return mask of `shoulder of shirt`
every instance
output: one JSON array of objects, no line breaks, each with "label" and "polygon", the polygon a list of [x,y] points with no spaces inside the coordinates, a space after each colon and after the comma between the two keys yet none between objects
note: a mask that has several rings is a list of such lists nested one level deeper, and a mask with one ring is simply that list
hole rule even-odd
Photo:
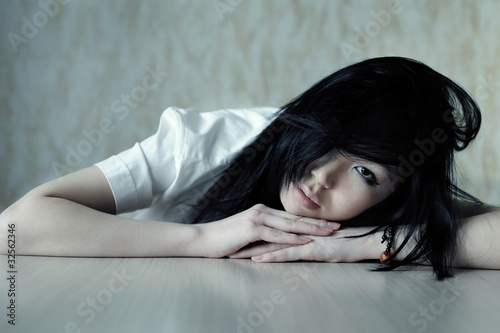
[{"label": "shoulder of shirt", "polygon": [[248,133],[254,135],[253,131],[257,130],[259,132],[275,118],[279,109],[272,107],[238,108],[229,108],[210,111],[204,111],[193,108],[181,108],[173,106],[168,108],[162,113],[162,121],[171,121],[176,120],[179,126],[185,134],[190,133],[197,136],[205,135],[209,133],[213,135],[220,131],[220,136],[225,131],[240,131],[240,133]]},{"label": "shoulder of shirt", "polygon": [[183,159],[203,161],[216,164],[225,163],[262,131],[276,116],[279,109],[274,107],[234,108],[229,108],[212,111],[204,111],[193,108],[181,108],[173,106],[166,109],[162,115],[162,122],[167,122],[177,127],[177,142],[182,143],[177,148],[177,154]]}]

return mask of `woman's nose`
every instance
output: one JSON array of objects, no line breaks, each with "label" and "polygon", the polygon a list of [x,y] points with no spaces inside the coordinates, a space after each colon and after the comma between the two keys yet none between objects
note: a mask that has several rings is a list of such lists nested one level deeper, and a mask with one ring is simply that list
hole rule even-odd
[{"label": "woman's nose", "polygon": [[315,180],[316,184],[327,189],[333,188],[334,184],[335,173],[333,169],[327,164],[322,166],[321,166],[312,170],[311,173]]}]

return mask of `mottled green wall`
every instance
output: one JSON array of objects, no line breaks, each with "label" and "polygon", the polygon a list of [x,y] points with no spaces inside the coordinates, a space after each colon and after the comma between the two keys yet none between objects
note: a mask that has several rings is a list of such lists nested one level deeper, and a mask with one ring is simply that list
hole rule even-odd
[{"label": "mottled green wall", "polygon": [[65,172],[83,168],[124,149],[155,132],[160,113],[170,105],[208,110],[226,107],[281,105],[335,69],[368,57],[386,55],[401,55],[419,59],[459,82],[476,96],[484,112],[484,125],[477,141],[470,150],[459,155],[459,166],[468,190],[487,201],[500,204],[500,134],[497,128],[500,121],[500,67],[498,63],[500,42],[500,1],[376,1],[198,0],[159,1],[43,0],[38,1],[2,1],[0,13],[0,167],[1,171],[0,210],[40,183],[58,177],[53,165],[65,165]]}]

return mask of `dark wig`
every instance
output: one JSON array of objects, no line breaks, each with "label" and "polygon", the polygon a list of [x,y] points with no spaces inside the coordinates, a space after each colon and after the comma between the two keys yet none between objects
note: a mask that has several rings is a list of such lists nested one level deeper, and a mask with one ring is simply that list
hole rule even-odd
[{"label": "dark wig", "polygon": [[383,57],[366,60],[346,67],[325,78],[281,108],[272,122],[259,136],[238,155],[203,199],[195,223],[214,221],[233,215],[258,203],[283,210],[279,197],[281,186],[300,181],[307,171],[307,166],[323,157],[336,152],[356,156],[388,167],[399,182],[395,192],[381,203],[349,221],[344,221],[342,225],[405,225],[399,229],[405,240],[395,253],[400,251],[414,235],[418,243],[408,256],[400,261],[392,261],[382,269],[391,269],[405,265],[430,262],[438,279],[451,276],[451,265],[454,257],[459,220],[454,202],[458,199],[480,202],[455,186],[454,151],[464,150],[478,133],[481,121],[480,109],[465,90],[446,77],[417,61],[399,57]]}]

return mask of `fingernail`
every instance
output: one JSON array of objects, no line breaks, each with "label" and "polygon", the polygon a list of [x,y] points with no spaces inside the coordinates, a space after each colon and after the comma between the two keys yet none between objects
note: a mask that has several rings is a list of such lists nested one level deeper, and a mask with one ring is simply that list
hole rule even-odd
[{"label": "fingernail", "polygon": [[252,257],[250,258],[255,262],[261,261],[264,257],[263,255],[261,255]]},{"label": "fingernail", "polygon": [[334,229],[332,230],[337,230],[339,229],[341,225],[339,223],[329,222],[327,224],[329,228]]},{"label": "fingernail", "polygon": [[333,231],[333,229],[324,227],[321,227],[321,229],[328,232],[328,233],[332,233]]},{"label": "fingernail", "polygon": [[302,241],[304,241],[308,243],[312,241],[312,239],[308,237],[304,236],[299,236],[299,239]]}]

